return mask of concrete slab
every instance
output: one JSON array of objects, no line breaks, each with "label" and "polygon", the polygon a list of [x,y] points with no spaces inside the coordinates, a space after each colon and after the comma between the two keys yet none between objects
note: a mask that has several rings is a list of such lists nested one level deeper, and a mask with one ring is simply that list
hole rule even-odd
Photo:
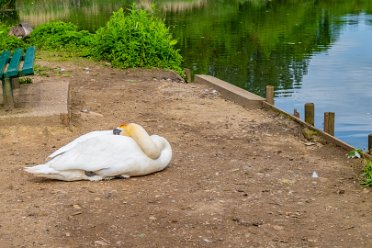
[{"label": "concrete slab", "polygon": [[240,88],[236,86],[209,75],[195,75],[195,83],[200,83],[205,84],[218,90],[223,96],[223,97],[240,105],[249,109],[260,108],[262,107],[262,103],[265,99],[257,95]]},{"label": "concrete slab", "polygon": [[[68,125],[69,121],[68,101],[69,95],[69,81],[60,81],[52,82],[42,81],[40,82],[35,82],[31,84],[21,85],[19,89],[14,89],[15,108],[11,111],[7,111],[2,107],[0,107],[0,125],[14,125],[18,124],[27,125],[59,125],[61,124]],[[1,89],[0,102],[3,102]]]}]

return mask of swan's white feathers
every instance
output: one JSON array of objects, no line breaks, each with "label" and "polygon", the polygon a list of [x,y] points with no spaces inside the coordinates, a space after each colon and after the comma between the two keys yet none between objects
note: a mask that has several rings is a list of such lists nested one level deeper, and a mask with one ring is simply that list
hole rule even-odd
[{"label": "swan's white feathers", "polygon": [[[32,167],[26,167],[24,170],[37,176],[67,181],[84,180],[90,180],[92,181],[112,178],[116,176],[121,176],[125,177],[146,175],[152,173],[162,170],[170,163],[172,156],[172,150],[168,141],[164,138],[157,135],[150,136],[140,125],[132,123],[130,126],[133,136],[117,135],[113,135],[112,131],[102,131],[92,132],[82,136],[54,152],[49,156],[50,160],[44,164],[37,165]],[[150,158],[153,152],[159,154],[154,158]]]},{"label": "swan's white feathers", "polygon": [[[146,158],[141,149],[134,140],[128,137],[117,135],[113,135],[111,136],[106,136],[96,137],[93,139],[88,139],[82,142],[78,146],[74,146],[65,152],[65,156],[58,156],[48,162],[49,166],[57,170],[65,170],[78,169],[88,171],[96,171],[113,167],[120,167],[123,163],[128,164],[129,159],[137,157]],[[122,146],[126,148],[124,152]],[[118,161],[124,161],[121,163]]]},{"label": "swan's white feathers", "polygon": [[69,150],[79,144],[89,139],[100,136],[107,136],[105,135],[113,136],[113,131],[111,130],[105,130],[103,131],[96,131],[90,132],[79,137],[74,140],[66,145],[60,148],[48,156],[49,159],[53,158]]}]

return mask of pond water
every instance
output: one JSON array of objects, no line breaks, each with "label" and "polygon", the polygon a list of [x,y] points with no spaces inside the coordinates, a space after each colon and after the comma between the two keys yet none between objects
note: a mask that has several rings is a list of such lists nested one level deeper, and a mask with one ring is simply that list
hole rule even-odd
[{"label": "pond water", "polygon": [[277,106],[290,113],[296,108],[303,118],[304,103],[312,101],[315,105],[315,126],[322,129],[323,112],[335,112],[336,118],[335,136],[358,148],[367,149],[367,135],[372,132],[372,1],[368,0],[284,0],[278,1],[256,0],[174,0],[153,1],[147,0],[130,1],[110,0],[18,0],[17,5],[17,12],[2,19],[9,22],[27,21],[35,25],[52,20],[72,21],[84,29],[92,31],[105,24],[112,12],[123,6],[129,6],[133,1],[143,8],[151,8],[152,3],[156,4],[160,16],[164,19],[179,42],[178,46],[184,58],[184,67],[191,68],[193,72],[212,75],[260,95],[264,95],[265,85],[275,85],[275,101]]}]

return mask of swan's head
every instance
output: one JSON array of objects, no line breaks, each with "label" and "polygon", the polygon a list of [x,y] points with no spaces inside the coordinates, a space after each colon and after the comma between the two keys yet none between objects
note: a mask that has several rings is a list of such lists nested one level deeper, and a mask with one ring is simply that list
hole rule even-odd
[{"label": "swan's head", "polygon": [[130,136],[129,132],[128,127],[129,124],[125,123],[120,124],[118,127],[117,127],[113,129],[113,134],[116,135]]},{"label": "swan's head", "polygon": [[139,130],[143,129],[140,125],[133,123],[122,123],[117,127],[113,129],[113,134],[116,135],[130,136],[131,138],[136,132],[137,134]]},{"label": "swan's head", "polygon": [[128,124],[124,123],[119,126],[113,130],[113,134],[116,135],[130,136],[140,147],[145,154],[150,158],[153,159],[157,159],[160,155],[162,146],[158,144],[157,140],[153,140],[153,136],[150,137],[149,135],[143,127],[138,124],[134,123],[130,123]]}]

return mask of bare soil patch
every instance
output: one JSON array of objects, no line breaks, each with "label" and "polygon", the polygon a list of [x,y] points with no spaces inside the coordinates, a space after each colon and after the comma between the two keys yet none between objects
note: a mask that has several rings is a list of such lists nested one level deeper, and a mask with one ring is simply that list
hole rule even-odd
[{"label": "bare soil patch", "polygon": [[[45,69],[41,76],[35,76],[34,80],[56,81],[69,80],[71,84],[71,100],[72,118],[70,127],[58,126],[46,126],[34,119],[35,125],[0,126],[0,216],[0,247],[358,247],[372,247],[371,192],[359,185],[360,161],[346,159],[345,151],[331,145],[318,144],[308,147],[298,125],[275,113],[262,110],[248,110],[221,98],[216,91],[201,85],[184,83],[172,73],[158,70],[116,70],[86,61],[70,62],[37,62],[40,67]],[[140,123],[150,132],[165,136],[173,146],[174,157],[169,168],[159,173],[143,177],[96,182],[81,181],[72,183],[38,179],[23,172],[23,166],[42,163],[48,154],[82,134],[94,130],[111,129],[124,121]],[[319,178],[311,178],[313,170],[319,174]]]}]

